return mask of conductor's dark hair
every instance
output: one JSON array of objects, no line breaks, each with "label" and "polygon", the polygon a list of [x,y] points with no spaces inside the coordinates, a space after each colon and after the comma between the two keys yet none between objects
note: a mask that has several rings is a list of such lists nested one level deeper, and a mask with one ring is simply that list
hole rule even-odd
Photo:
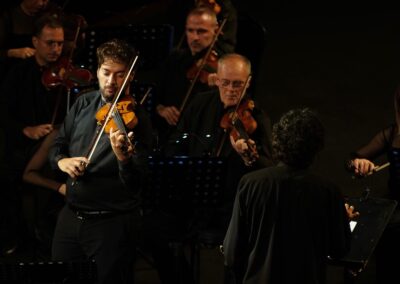
[{"label": "conductor's dark hair", "polygon": [[97,56],[98,66],[100,66],[107,60],[111,60],[117,63],[128,65],[130,65],[133,59],[136,54],[135,50],[129,43],[124,40],[120,39],[112,39],[100,45],[97,49]]},{"label": "conductor's dark hair", "polygon": [[291,110],[284,114],[277,123],[273,125],[272,140],[273,156],[276,161],[280,161],[291,167],[300,169],[309,167],[312,163],[316,155],[324,147],[324,139],[325,133],[323,125],[315,112],[307,108]]}]

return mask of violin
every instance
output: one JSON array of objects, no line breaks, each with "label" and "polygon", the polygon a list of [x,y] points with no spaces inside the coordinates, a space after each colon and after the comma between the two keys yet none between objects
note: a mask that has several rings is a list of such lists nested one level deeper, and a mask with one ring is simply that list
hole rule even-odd
[{"label": "violin", "polygon": [[230,134],[234,139],[235,141],[241,138],[248,138],[248,134],[252,134],[257,128],[257,123],[253,117],[251,113],[254,108],[254,100],[246,100],[241,103],[236,111],[227,112],[222,118],[220,124],[222,128],[230,130]]},{"label": "violin", "polygon": [[[217,59],[216,53],[213,49],[214,46],[218,37],[222,30],[228,18],[224,18],[224,19],[215,35],[214,36],[213,40],[206,53],[204,57],[197,63],[196,62],[196,67],[193,67],[194,75],[191,81],[191,83],[188,89],[179,109],[181,113],[185,107],[191,93],[205,66],[207,62],[207,59],[211,59],[213,60],[208,63],[216,62],[212,64],[214,64],[214,70],[218,69],[217,68]],[[208,83],[208,76],[211,72],[203,72],[203,81]]]},{"label": "violin", "polygon": [[[196,74],[199,73],[198,78],[198,79],[201,83],[208,84],[208,78],[210,74],[215,73],[217,72],[218,62],[218,55],[216,51],[212,50],[210,54],[204,59],[203,58],[195,62],[188,70],[186,74],[187,78],[192,81],[196,78]],[[204,60],[204,64],[201,68],[202,61],[203,60]]]},{"label": "violin", "polygon": [[[118,129],[124,131],[127,129],[133,129],[138,123],[138,119],[135,113],[134,114],[134,109],[136,105],[134,98],[128,95],[126,95],[117,102],[111,119],[109,119],[105,126],[104,131],[105,133],[109,133],[112,127],[114,131]],[[98,110],[96,114],[96,118],[98,125],[103,125],[110,110],[111,104],[109,103],[103,106]]]},{"label": "violin", "polygon": [[[257,126],[257,122],[252,115],[253,110],[255,105],[253,100],[248,99],[243,101],[239,100],[239,101],[235,109],[224,114],[220,122],[220,126],[236,141],[239,139],[244,139],[248,147],[247,151],[243,155],[246,164],[250,165],[258,159],[259,155],[255,144],[249,142],[250,136],[256,130]],[[242,98],[246,89],[247,84],[251,76],[249,76],[246,81],[245,85],[244,85],[241,97]],[[218,153],[218,155],[222,147],[222,143]]]},{"label": "violin", "polygon": [[49,89],[56,87],[61,85],[65,87],[69,90],[75,87],[84,86],[90,85],[93,79],[93,75],[89,70],[75,67],[67,57],[61,57],[56,63],[51,65],[43,71],[41,80],[44,86]]}]

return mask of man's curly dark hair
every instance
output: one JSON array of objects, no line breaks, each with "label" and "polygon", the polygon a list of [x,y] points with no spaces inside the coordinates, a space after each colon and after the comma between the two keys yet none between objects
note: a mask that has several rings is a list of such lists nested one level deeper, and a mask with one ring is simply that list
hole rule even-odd
[{"label": "man's curly dark hair", "polygon": [[317,116],[315,112],[307,108],[291,110],[284,114],[277,123],[273,125],[272,140],[273,156],[276,161],[280,161],[291,167],[298,168],[305,168],[311,165],[316,155],[324,146],[324,137],[325,133],[324,128],[320,120]]}]

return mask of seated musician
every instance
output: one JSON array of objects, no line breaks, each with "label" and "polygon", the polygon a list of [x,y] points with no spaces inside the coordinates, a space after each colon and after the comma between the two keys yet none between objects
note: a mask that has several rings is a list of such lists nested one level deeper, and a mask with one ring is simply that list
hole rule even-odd
[{"label": "seated musician", "polygon": [[[190,101],[198,92],[209,90],[210,88],[208,79],[209,75],[215,73],[215,67],[218,57],[224,52],[213,48],[216,41],[219,27],[216,15],[214,11],[206,7],[200,7],[192,10],[187,15],[185,32],[186,34],[187,47],[174,50],[162,64],[157,72],[156,79],[156,101],[155,126],[158,130],[159,144],[159,148],[163,148],[167,136],[171,134],[179,119],[186,101]],[[206,64],[203,68],[199,68],[203,62]],[[197,72],[199,75],[196,79]]]},{"label": "seated musician", "polygon": [[[162,283],[180,283],[175,279],[180,276],[170,274],[174,270],[171,251],[168,259],[168,244],[164,244],[175,236],[183,235],[187,229],[195,223],[208,230],[216,230],[216,236],[222,244],[222,239],[228,224],[238,181],[244,173],[272,165],[270,139],[271,135],[270,122],[264,111],[254,105],[246,93],[250,83],[251,65],[250,61],[242,55],[233,53],[222,56],[218,62],[217,78],[216,82],[218,89],[200,94],[193,99],[182,116],[176,130],[169,139],[170,143],[166,150],[166,155],[186,155],[190,157],[220,157],[226,160],[226,170],[227,176],[223,177],[224,181],[223,203],[220,207],[210,211],[210,218],[196,218],[197,214],[186,203],[180,208],[162,208],[162,212],[144,223],[151,232],[149,238],[156,257],[160,263],[160,276],[168,279]],[[183,273],[183,277],[188,277],[187,266],[183,265],[179,268]],[[243,121],[238,121],[234,118],[236,113]],[[187,284],[190,279],[184,278]]]}]

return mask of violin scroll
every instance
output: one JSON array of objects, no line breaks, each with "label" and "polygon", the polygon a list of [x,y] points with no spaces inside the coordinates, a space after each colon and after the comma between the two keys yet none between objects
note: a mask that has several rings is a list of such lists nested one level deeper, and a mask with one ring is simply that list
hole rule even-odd
[{"label": "violin scroll", "polygon": [[221,6],[214,0],[199,0],[197,5],[200,6],[206,6],[210,8],[212,10],[218,15],[221,11]]}]

